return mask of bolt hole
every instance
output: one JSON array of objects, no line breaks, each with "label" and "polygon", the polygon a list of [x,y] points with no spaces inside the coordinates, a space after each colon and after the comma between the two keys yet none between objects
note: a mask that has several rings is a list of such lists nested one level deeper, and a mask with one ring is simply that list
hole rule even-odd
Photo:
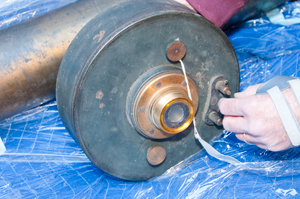
[{"label": "bolt hole", "polygon": [[155,86],[157,88],[161,87],[162,83],[161,82],[157,82]]},{"label": "bolt hole", "polygon": [[154,133],[154,129],[150,129],[149,132],[151,134],[153,134]]},{"label": "bolt hole", "polygon": [[145,107],[143,106],[142,107],[141,106],[139,110],[142,114],[145,110]]}]

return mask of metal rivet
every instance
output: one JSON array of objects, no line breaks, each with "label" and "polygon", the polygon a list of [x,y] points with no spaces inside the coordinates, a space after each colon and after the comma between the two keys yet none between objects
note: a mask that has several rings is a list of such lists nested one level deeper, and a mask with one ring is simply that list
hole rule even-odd
[{"label": "metal rivet", "polygon": [[175,62],[179,61],[179,60],[183,59],[184,55],[185,57],[186,51],[186,46],[184,45],[185,44],[179,41],[175,41],[177,42],[173,42],[170,46],[167,51],[167,57],[170,61]]},{"label": "metal rivet", "polygon": [[160,164],[165,160],[166,156],[166,150],[161,146],[152,146],[148,148],[147,155],[147,160],[151,165],[156,166]]}]

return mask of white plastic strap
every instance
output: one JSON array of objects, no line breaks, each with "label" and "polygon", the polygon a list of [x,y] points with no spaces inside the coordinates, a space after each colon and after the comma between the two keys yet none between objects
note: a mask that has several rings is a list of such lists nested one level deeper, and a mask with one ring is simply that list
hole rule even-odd
[{"label": "white plastic strap", "polygon": [[2,140],[0,136],[0,155],[2,155],[6,150],[4,143],[3,144]]},{"label": "white plastic strap", "polygon": [[296,79],[288,81],[291,87],[291,91],[292,90],[295,97],[298,103],[299,108],[300,106],[300,79]]},{"label": "white plastic strap", "polygon": [[[195,118],[193,118],[194,134],[195,137],[201,144],[207,152],[210,155],[215,158],[219,159],[219,160],[227,162],[234,165],[241,164],[241,162],[234,158],[230,156],[222,154],[219,152],[208,143],[200,137],[196,127],[196,123]],[[192,101],[192,99],[189,84],[188,79],[186,73],[185,67],[182,61],[183,60],[179,60],[181,64],[187,87],[188,95],[191,101]]]},{"label": "white plastic strap", "polygon": [[278,87],[279,86],[275,86],[267,91],[270,96],[272,99],[286,131],[293,145],[296,146],[300,145],[300,127],[298,122],[286,99],[282,92],[281,91]]}]

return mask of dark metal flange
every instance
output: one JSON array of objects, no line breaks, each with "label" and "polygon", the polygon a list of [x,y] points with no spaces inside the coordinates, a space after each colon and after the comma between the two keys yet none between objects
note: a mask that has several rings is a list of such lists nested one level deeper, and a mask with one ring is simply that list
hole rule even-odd
[{"label": "dark metal flange", "polygon": [[207,98],[202,117],[204,122],[209,125],[214,125],[215,123],[218,127],[222,125],[222,116],[220,112],[219,113],[218,103],[221,98],[226,98],[230,96],[231,92],[228,86],[228,79],[226,78],[222,75],[217,75],[212,77],[209,83],[208,92]]},{"label": "dark metal flange", "polygon": [[[199,96],[198,109],[195,115],[198,130],[203,140],[210,141],[219,131],[218,127],[205,125],[201,117],[207,97],[209,79],[221,72],[228,77],[232,92],[237,92],[239,85],[239,69],[235,53],[229,41],[223,32],[202,17],[194,13],[186,8],[172,2],[153,1],[129,1],[102,12],[92,20],[81,30],[73,41],[65,55],[59,70],[57,85],[57,100],[59,113],[64,124],[74,139],[78,142],[85,153],[94,164],[104,171],[112,175],[123,179],[139,181],[149,179],[155,176],[163,174],[166,170],[202,149],[201,145],[195,140],[191,126],[182,132],[168,138],[160,140],[148,138],[139,134],[128,118],[127,107],[127,101],[135,99],[128,94],[138,79],[148,72],[163,67],[168,67],[180,69],[180,63],[172,64],[166,57],[166,50],[169,44],[178,39],[188,48],[184,60],[188,76],[194,81]],[[155,167],[147,161],[148,149],[155,146],[164,147],[166,154],[165,159]],[[147,107],[139,107],[139,112],[145,112]],[[158,82],[153,87],[159,88],[164,86]],[[169,117],[170,121],[176,121],[176,119]],[[181,86],[187,85],[182,81]],[[142,82],[147,82],[147,78]]]}]

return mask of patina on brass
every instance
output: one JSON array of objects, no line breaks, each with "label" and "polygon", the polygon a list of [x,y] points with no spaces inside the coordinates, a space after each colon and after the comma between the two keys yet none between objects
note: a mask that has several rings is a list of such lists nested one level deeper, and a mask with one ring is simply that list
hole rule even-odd
[{"label": "patina on brass", "polygon": [[133,109],[133,123],[139,132],[149,138],[161,139],[170,137],[185,130],[190,125],[197,110],[199,99],[197,87],[193,80],[189,77],[189,83],[193,101],[190,100],[188,96],[184,75],[177,71],[171,71],[162,73],[151,78],[141,87],[135,97]]}]

